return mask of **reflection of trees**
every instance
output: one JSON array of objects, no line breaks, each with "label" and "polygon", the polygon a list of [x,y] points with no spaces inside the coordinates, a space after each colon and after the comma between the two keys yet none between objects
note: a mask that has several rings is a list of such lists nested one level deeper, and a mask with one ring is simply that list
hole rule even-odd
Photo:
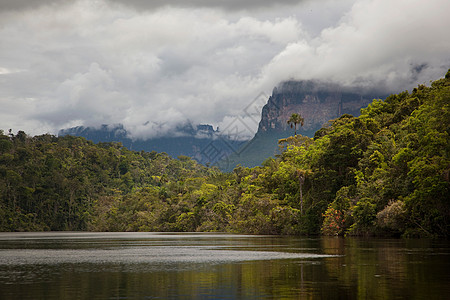
[{"label": "reflection of trees", "polygon": [[[204,264],[186,263],[153,265],[139,264],[134,265],[88,264],[47,266],[39,271],[43,280],[26,290],[19,276],[16,284],[9,284],[7,292],[0,288],[0,297],[4,298],[2,292],[24,298],[52,299],[135,298],[160,298],[164,299],[183,298],[191,299],[206,298],[250,299],[258,298],[283,299],[413,299],[434,298],[439,295],[448,272],[446,264],[439,255],[424,256],[427,251],[433,251],[431,242],[348,238],[334,237],[318,239],[292,238],[258,238],[245,246],[247,250],[284,251],[327,254],[340,256],[321,259],[295,259],[230,263]],[[18,271],[27,274],[33,273],[34,266],[23,265]],[[68,286],[74,292],[67,293]],[[441,251],[448,251],[448,246]]]},{"label": "reflection of trees", "polygon": [[[426,274],[432,274],[433,270],[427,268],[425,264],[411,263],[411,254],[415,251],[422,254],[425,248],[422,244],[418,249],[409,250],[405,240],[389,240],[354,238],[325,238],[321,239],[324,253],[331,254],[344,255],[336,258],[328,258],[324,260],[328,274],[331,278],[339,282],[339,286],[346,286],[352,290],[351,294],[356,295],[360,299],[381,299],[406,298],[410,299],[426,290],[430,293],[429,288],[423,289],[424,285],[429,285],[431,281],[436,283],[436,290],[439,290],[440,279],[432,280],[424,280]],[[418,257],[421,263],[422,257]]]}]

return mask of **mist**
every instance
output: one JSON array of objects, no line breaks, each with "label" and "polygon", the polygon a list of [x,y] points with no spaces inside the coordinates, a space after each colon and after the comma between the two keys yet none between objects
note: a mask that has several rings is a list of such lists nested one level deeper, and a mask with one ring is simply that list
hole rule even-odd
[{"label": "mist", "polygon": [[0,12],[0,129],[26,130],[28,134],[56,133],[60,129],[75,126],[94,126],[122,123],[132,137],[144,139],[168,134],[181,123],[208,124],[224,129],[236,119],[242,128],[242,139],[249,138],[257,129],[257,122],[262,104],[261,95],[269,96],[274,86],[285,80],[318,80],[334,82],[343,86],[376,89],[382,94],[407,90],[443,76],[450,65],[450,37],[446,31],[450,26],[450,3],[444,0],[420,1],[332,1],[250,1],[118,1],[46,1],[0,1]]}]

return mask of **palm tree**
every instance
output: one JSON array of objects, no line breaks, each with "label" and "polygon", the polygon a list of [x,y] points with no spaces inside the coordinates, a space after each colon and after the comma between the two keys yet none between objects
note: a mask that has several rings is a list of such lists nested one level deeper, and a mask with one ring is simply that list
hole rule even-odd
[{"label": "palm tree", "polygon": [[295,131],[294,134],[296,135],[297,124],[300,124],[300,126],[303,126],[304,122],[304,118],[299,114],[295,113],[290,116],[290,117],[287,121],[291,128],[295,127]]}]

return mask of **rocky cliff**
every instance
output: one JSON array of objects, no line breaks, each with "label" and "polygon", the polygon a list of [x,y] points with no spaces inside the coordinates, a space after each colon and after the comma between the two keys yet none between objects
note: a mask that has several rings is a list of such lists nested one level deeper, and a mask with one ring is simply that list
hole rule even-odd
[{"label": "rocky cliff", "polygon": [[299,113],[305,120],[303,127],[299,131],[300,133],[311,136],[316,131],[325,125],[329,120],[334,119],[345,113],[358,116],[361,108],[366,107],[375,98],[381,97],[369,92],[364,93],[353,88],[344,88],[336,84],[313,81],[290,81],[282,83],[274,89],[272,94],[268,100],[267,104],[263,107],[261,119],[257,133],[281,133],[287,131],[292,131],[286,122],[293,113]]},{"label": "rocky cliff", "polygon": [[286,122],[293,113],[299,113],[304,119],[304,126],[297,129],[297,133],[307,136],[313,137],[316,131],[327,125],[330,120],[335,119],[344,114],[349,114],[359,117],[361,108],[365,107],[375,99],[384,99],[386,95],[371,91],[365,91],[358,88],[343,87],[337,84],[314,81],[288,81],[282,83],[274,89],[262,111],[258,131],[253,139],[226,159],[220,162],[219,167],[224,170],[230,171],[238,164],[249,167],[260,165],[266,158],[275,156],[278,152],[278,140],[293,135],[294,131]]},{"label": "rocky cliff", "polygon": [[254,138],[250,142],[232,140],[209,125],[197,125],[185,124],[175,128],[176,134],[144,140],[134,140],[129,137],[125,128],[120,124],[108,126],[104,125],[99,128],[79,127],[61,130],[59,135],[68,135],[82,136],[95,142],[108,142],[115,141],[120,142],[126,147],[133,150],[165,152],[174,157],[184,155],[192,157],[205,164],[217,164],[221,169],[230,171],[238,164],[250,167],[259,165],[267,158],[277,154],[278,140],[294,134],[294,132],[286,122],[293,113],[300,113],[304,119],[304,126],[296,131],[300,134],[313,137],[315,132],[334,119],[345,113],[359,116],[361,107],[365,107],[375,98],[384,98],[384,96],[376,93],[362,92],[355,88],[344,88],[336,84],[313,81],[289,81],[282,83],[274,89],[266,104],[263,108],[258,130]]}]

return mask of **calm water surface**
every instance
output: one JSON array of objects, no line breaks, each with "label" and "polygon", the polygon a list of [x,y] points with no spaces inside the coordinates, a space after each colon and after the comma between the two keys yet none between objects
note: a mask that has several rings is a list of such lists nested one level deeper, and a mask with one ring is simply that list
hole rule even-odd
[{"label": "calm water surface", "polygon": [[311,238],[212,234],[113,233],[54,233],[0,233],[0,299],[450,299],[450,245],[449,241],[337,238]]}]

